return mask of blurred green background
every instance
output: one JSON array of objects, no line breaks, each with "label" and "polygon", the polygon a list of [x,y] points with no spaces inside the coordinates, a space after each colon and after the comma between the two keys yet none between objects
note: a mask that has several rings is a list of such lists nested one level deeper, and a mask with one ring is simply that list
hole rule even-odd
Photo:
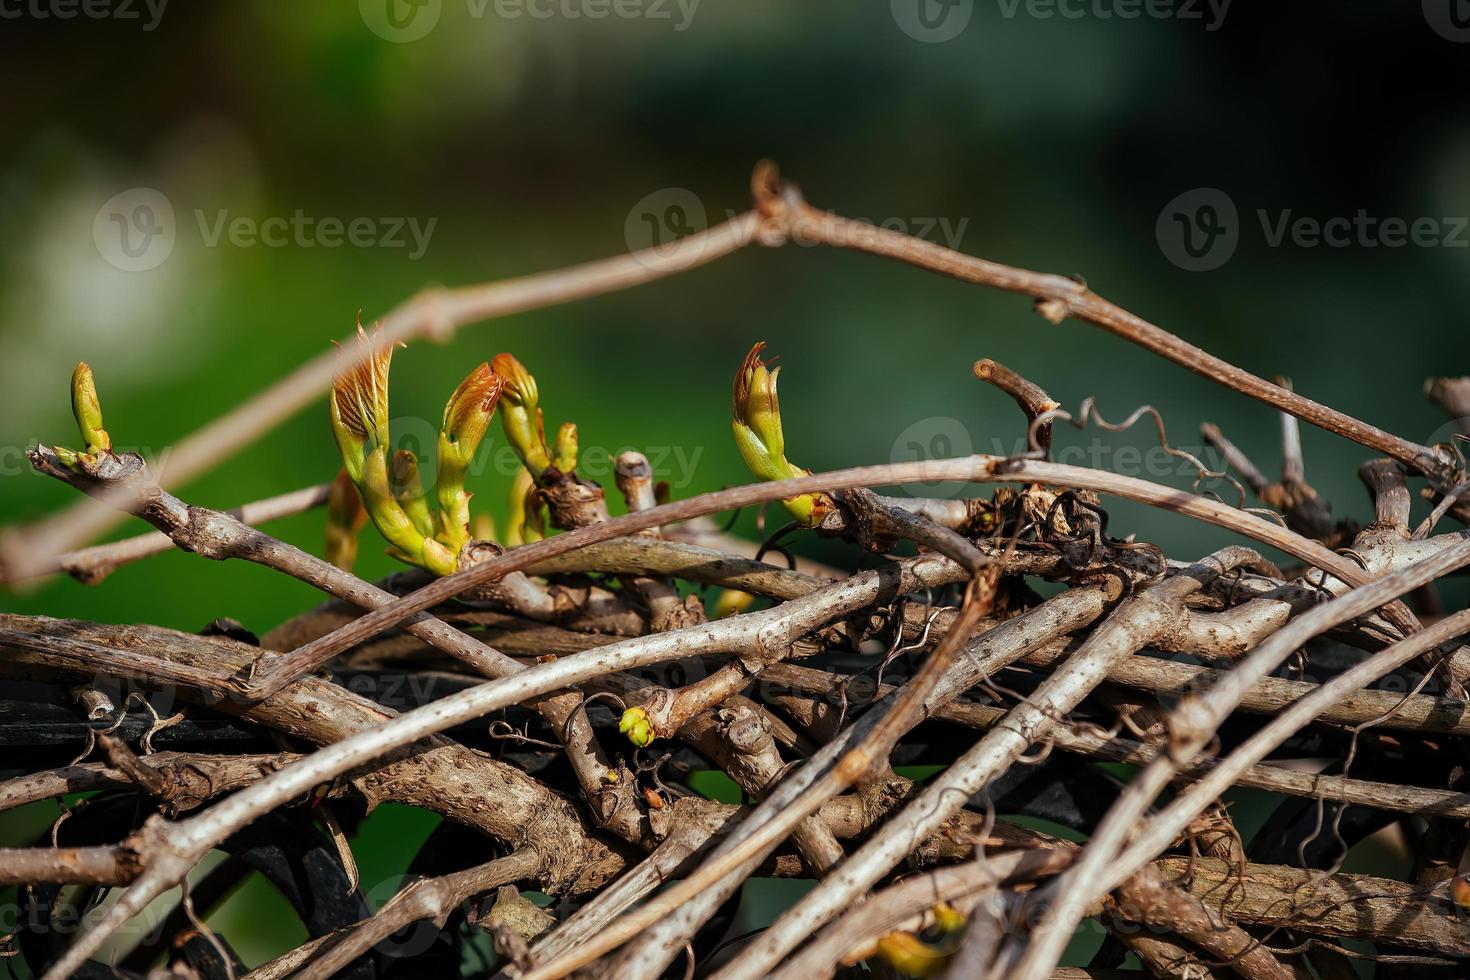
[{"label": "blurred green background", "polygon": [[[1462,247],[1273,247],[1255,215],[1441,217],[1470,214],[1470,97],[1458,83],[1470,49],[1438,36],[1418,9],[1362,2],[1231,9],[1213,32],[1208,20],[1026,15],[1027,7],[978,2],[963,32],[940,44],[910,38],[889,4],[699,2],[688,19],[668,0],[640,18],[505,17],[470,0],[441,0],[406,22],[434,25],[422,39],[395,44],[368,29],[377,7],[365,3],[168,5],[152,31],[148,20],[28,18],[5,21],[7,91],[0,186],[0,436],[6,523],[37,517],[69,501],[71,490],[25,472],[23,446],[74,440],[65,385],[77,359],[93,363],[114,441],[157,454],[349,331],[358,310],[369,321],[427,284],[461,285],[555,268],[648,242],[647,215],[676,227],[702,218],[659,210],[678,188],[698,198],[710,223],[747,206],[751,164],[769,156],[818,204],[1028,268],[1081,274],[1104,295],[1222,356],[1411,438],[1427,438],[1445,422],[1417,393],[1426,375],[1461,372],[1470,249]],[[549,422],[578,421],[584,448],[648,447],[681,497],[745,478],[728,436],[728,383],[746,347],[763,338],[786,367],[782,391],[791,456],[812,469],[886,460],[918,443],[1010,449],[1021,434],[1013,407],[969,376],[972,361],[989,355],[1035,379],[1070,407],[1091,394],[1112,419],[1147,401],[1163,411],[1176,444],[1196,445],[1199,422],[1216,420],[1271,473],[1279,450],[1273,413],[1081,323],[1050,327],[1021,300],[850,252],[749,248],[711,266],[637,290],[466,328],[446,347],[418,344],[395,359],[392,406],[405,436],[428,433],[455,382],[500,349],[515,351],[540,377]],[[262,630],[314,600],[311,591],[262,570],[172,554],[118,572],[98,589],[58,580],[4,603],[21,610],[197,628],[220,614]],[[200,504],[227,506],[327,479],[336,471],[323,400],[184,490]],[[1156,221],[1169,201],[1200,186],[1223,189],[1240,211],[1239,247],[1225,265],[1202,273],[1177,268],[1155,238]],[[143,272],[116,269],[92,235],[99,207],[137,186],[161,192],[174,208],[175,245],[165,261]],[[313,221],[368,219],[380,238],[408,219],[432,233],[419,257],[405,226],[399,245],[325,247],[311,229],[282,248],[212,237],[221,219],[261,222],[298,213]],[[1309,477],[1344,512],[1366,512],[1354,472],[1362,450],[1312,429],[1304,433]],[[1120,523],[1183,553],[1210,546],[1213,532],[1120,505]],[[1094,440],[1092,432],[1059,434],[1097,464],[1144,472],[1107,446],[1150,446],[1151,434]],[[511,468],[490,449],[475,488],[492,509],[501,507]],[[319,547],[319,516],[274,526],[295,543]],[[367,541],[364,571],[391,568]],[[1187,486],[1183,474],[1143,474]]]},{"label": "blurred green background", "polygon": [[[74,443],[66,383],[77,359],[93,364],[114,443],[156,455],[329,344],[428,284],[461,285],[530,273],[617,253],[674,228],[712,223],[747,206],[751,164],[771,157],[814,203],[1023,267],[1081,275],[1105,296],[1227,359],[1412,439],[1445,439],[1445,422],[1418,392],[1427,375],[1463,373],[1470,249],[1470,92],[1463,84],[1470,46],[1433,3],[1321,2],[1158,6],[1170,16],[1122,16],[1137,5],[962,0],[952,8],[923,0],[942,41],[917,20],[914,0],[638,3],[455,0],[134,5],[87,17],[59,0],[25,0],[0,10],[0,148],[0,517],[14,525],[68,504],[72,491],[29,473],[21,451],[36,441]],[[1112,420],[1147,402],[1163,412],[1175,444],[1196,448],[1199,423],[1215,420],[1270,473],[1277,469],[1279,430],[1274,413],[1083,324],[1047,325],[1020,300],[850,252],[749,248],[711,266],[636,290],[466,328],[448,346],[417,344],[396,356],[392,379],[396,432],[429,434],[449,391],[475,363],[511,349],[538,375],[549,422],[577,421],[586,460],[643,447],[682,497],[746,479],[729,438],[729,381],[745,349],[762,338],[781,359],[788,450],[795,461],[816,470],[940,451],[1010,451],[1023,433],[1012,405],[969,375],[972,361],[991,356],[1039,382],[1070,408],[1091,394]],[[223,615],[261,632],[318,600],[311,589],[256,567],[172,553],[118,571],[97,588],[57,579],[0,598],[6,610],[197,629]],[[322,400],[180,492],[192,502],[224,507],[329,479],[337,469]],[[1218,268],[1189,272],[1159,234],[1175,201],[1197,188],[1220,189],[1236,209],[1237,248]],[[168,257],[139,272],[122,268],[104,206],[135,187],[161,195],[172,209]],[[1436,245],[1272,243],[1269,224],[1352,216],[1433,220]],[[1365,452],[1318,430],[1304,431],[1308,478],[1344,513],[1369,513],[1354,472]],[[1112,523],[1185,558],[1223,541],[1222,533],[1121,504]],[[1187,488],[1188,475],[1143,467],[1115,448],[1152,446],[1152,434],[1062,433],[1084,460]],[[314,228],[280,246],[212,235],[221,219],[253,225],[299,213]],[[512,473],[498,438],[475,479],[477,503],[499,514]],[[330,245],[322,220],[367,219],[374,243]],[[274,523],[272,532],[319,551],[320,514]],[[369,530],[359,571],[373,577],[393,568]],[[403,222],[429,232],[420,252]]]}]

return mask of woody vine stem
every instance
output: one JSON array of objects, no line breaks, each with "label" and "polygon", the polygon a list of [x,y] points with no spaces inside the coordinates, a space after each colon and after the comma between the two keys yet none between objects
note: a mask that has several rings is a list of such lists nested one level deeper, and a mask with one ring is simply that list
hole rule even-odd
[{"label": "woody vine stem", "polygon": [[[258,638],[228,623],[201,637],[153,627],[0,614],[0,675],[76,692],[81,756],[0,783],[0,809],[101,793],[34,847],[0,849],[0,876],[33,912],[6,941],[41,976],[73,976],[219,849],[247,849],[251,825],[274,819],[319,843],[329,858],[293,869],[310,940],[266,963],[245,964],[209,923],[209,906],[229,889],[211,871],[165,926],[171,940],[116,945],[122,969],[168,968],[201,976],[380,976],[413,959],[393,938],[422,922],[458,963],[478,933],[489,933],[494,973],[517,977],[814,976],[858,968],[916,976],[1051,977],[1081,924],[1094,921],[1106,937],[1090,969],[1115,969],[1129,953],[1148,975],[1347,976],[1351,957],[1454,974],[1470,955],[1461,917],[1470,906],[1470,795],[1463,784],[1470,614],[1444,605],[1470,559],[1470,533],[1438,526],[1465,518],[1466,465],[1457,443],[1425,447],[1244,371],[1104,299],[1078,280],[1005,266],[818,210],[766,162],[753,172],[753,210],[668,247],[505,282],[422,294],[180,443],[163,470],[113,447],[91,367],[78,364],[70,388],[79,446],[36,446],[31,464],[89,499],[0,539],[0,565],[10,586],[61,570],[103,588],[109,571],[168,549],[262,565],[325,592],[323,602]],[[1167,442],[1163,419],[1146,407],[1114,426],[1088,401],[1071,413],[1033,379],[985,358],[972,371],[1016,401],[1029,452],[811,472],[799,464],[807,427],[781,413],[777,370],[758,341],[735,369],[730,413],[733,448],[759,482],[671,501],[637,451],[618,459],[616,488],[628,513],[614,518],[603,487],[580,474],[576,424],[546,425],[557,398],[510,352],[471,368],[447,399],[432,466],[397,445],[387,420],[394,349],[479,321],[631,287],[758,245],[795,241],[853,249],[1031,298],[1045,321],[1093,324],[1282,413],[1284,469],[1272,482],[1214,425],[1204,436],[1265,507],[1226,503],[1233,478]],[[342,468],[331,482],[219,512],[173,492],[325,392]],[[386,800],[426,809],[485,850],[445,845],[423,858],[427,871],[375,911],[364,902],[350,848],[360,816]],[[1199,471],[1188,490],[1050,460],[1057,422],[1116,431],[1151,413],[1164,448]],[[1337,518],[1306,480],[1299,420],[1363,446],[1371,519]],[[1107,511],[1111,499],[1138,501],[1237,540],[1203,556],[1119,535]],[[475,457],[496,419],[520,463],[504,525],[491,525],[469,486]],[[1415,862],[1405,881],[1341,873],[1347,847],[1389,823],[1407,828]],[[765,930],[737,936],[730,908],[746,881],[772,874],[814,883]],[[716,515],[769,504],[792,525],[757,548],[718,529]],[[256,524],[324,505],[324,546],[317,556],[269,535]],[[1271,840],[1245,840],[1226,803],[1237,786],[1274,794]],[[374,584],[351,572],[368,524],[406,570]],[[838,540],[845,568],[776,563],[810,535]],[[120,893],[60,943],[48,925],[67,902],[81,909],[108,888]],[[156,747],[212,724],[240,734],[207,753]],[[722,804],[692,790],[696,770],[723,773],[747,802]],[[966,487],[956,499],[882,496],[874,489],[943,480]],[[82,546],[128,512],[152,526],[150,534],[106,545]],[[392,705],[353,688],[357,678],[406,680],[415,695]],[[1430,397],[1452,412],[1465,379],[1431,379]],[[1080,844],[1039,831],[1017,815],[1069,825]],[[1339,760],[1319,774],[1282,764],[1305,755]],[[921,785],[900,772],[917,761],[936,767]],[[1417,521],[1409,481],[1421,481],[1426,511]],[[558,899],[545,911],[524,897],[533,888]]]}]

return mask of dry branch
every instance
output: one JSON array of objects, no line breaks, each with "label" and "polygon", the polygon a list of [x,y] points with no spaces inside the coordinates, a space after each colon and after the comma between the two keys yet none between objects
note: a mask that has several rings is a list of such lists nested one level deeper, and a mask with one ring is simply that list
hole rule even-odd
[{"label": "dry branch", "polygon": [[[496,842],[501,855],[418,879],[371,916],[361,906],[249,975],[327,977],[355,962],[376,962],[380,942],[408,923],[465,924],[492,932],[507,974],[657,977],[686,956],[690,974],[722,979],[829,974],[862,963],[991,978],[1102,975],[1130,949],[1150,974],[1279,979],[1313,970],[1332,979],[1349,975],[1343,940],[1366,941],[1398,967],[1470,959],[1457,911],[1469,907],[1470,784],[1458,764],[1469,723],[1470,611],[1447,610],[1437,584],[1470,565],[1470,532],[1430,537],[1445,514],[1470,519],[1462,446],[1422,446],[1239,369],[1096,295],[1079,279],[1023,271],[824,212],[762,164],[752,176],[756,211],[659,249],[558,272],[417,297],[388,316],[382,340],[447,335],[469,322],[647,283],[756,243],[777,247],[791,239],[872,253],[965,281],[1028,296],[1053,325],[1071,317],[1100,327],[1281,412],[1281,479],[1271,480],[1213,425],[1204,435],[1276,514],[1230,506],[1211,496],[1209,480],[1234,480],[1168,445],[1163,417],[1147,406],[1108,424],[1089,399],[1069,414],[1043,387],[987,357],[973,373],[1013,398],[1026,418],[1029,450],[810,473],[786,460],[774,375],[756,346],[736,377],[733,426],[742,457],[766,481],[661,504],[646,457],[624,453],[614,474],[628,513],[611,518],[603,488],[577,474],[575,426],[548,446],[534,379],[509,353],[473,370],[448,409],[431,515],[410,453],[383,490],[355,470],[330,508],[337,541],[370,513],[401,554],[436,573],[405,572],[373,585],[249,526],[318,505],[323,487],[248,504],[233,513],[190,506],[163,488],[197,474],[314,399],[377,342],[318,359],[186,440],[150,475],[140,456],[112,452],[88,367],[72,380],[83,451],[37,447],[34,467],[96,498],[0,539],[7,581],[62,570],[98,583],[116,566],[174,546],[217,560],[243,558],[313,585],[333,598],[266,633],[263,645],[147,627],[0,614],[0,675],[54,698],[85,751],[71,765],[31,764],[0,784],[0,810],[105,789],[136,799],[141,823],[98,837],[66,838],[67,814],[53,827],[53,846],[0,849],[0,882],[30,885],[47,916],[67,900],[56,885],[124,887],[65,948],[32,971],[60,978],[255,819],[283,820],[329,799],[369,809],[389,799],[441,815]],[[505,548],[469,540],[466,468],[501,391],[515,403],[507,437],[525,464],[520,523]],[[1200,493],[1048,458],[1056,418],[1090,422],[1105,434],[1151,417],[1164,450],[1195,467]],[[1284,573],[1241,543],[1188,565],[1112,526],[1103,498],[1123,498],[1201,523],[1296,560]],[[1307,481],[1299,419],[1346,437],[1380,456],[1362,464],[1372,521],[1337,520]],[[792,569],[716,529],[712,516],[748,506],[783,504],[802,532],[830,539],[830,564],[792,558]],[[815,887],[756,936],[715,959],[708,939],[731,926],[722,909],[753,875],[803,876]],[[1404,883],[1325,871],[1325,848],[1398,820],[1408,830],[1414,877]],[[339,440],[387,462],[386,424],[368,439],[342,420],[368,409],[386,418],[386,355],[343,378],[331,404]],[[1284,802],[1268,825],[1304,867],[1260,863],[1273,841],[1242,839],[1221,795],[1252,786]],[[388,670],[426,683],[402,713],[349,691],[346,681]],[[159,738],[201,731],[194,716],[231,719],[245,750],[150,747]],[[1081,919],[1095,917],[1111,932],[1098,970],[1056,964]],[[58,556],[113,520],[110,508],[133,511],[158,532]],[[726,775],[755,802],[723,806],[690,794],[688,773],[706,766]],[[1014,804],[1071,824],[1086,841],[1078,846],[996,819]],[[1347,746],[1346,759],[1321,774],[1269,761],[1304,746]],[[559,920],[528,907],[520,886],[587,898]],[[956,499],[882,497],[877,488],[936,481],[967,486]],[[1439,379],[1425,389],[1448,414],[1470,414],[1464,379]],[[713,622],[691,587],[717,586],[743,595],[716,608],[755,609]],[[355,889],[350,849],[341,823],[322,813],[336,843],[334,869]],[[175,696],[187,706],[184,728],[165,729],[152,701]],[[153,722],[135,750],[119,728],[141,702]],[[1412,665],[1424,680],[1405,694],[1369,687]],[[221,962],[230,955],[191,907],[178,910]],[[918,786],[893,770],[915,758],[943,764]],[[1120,790],[1088,760],[1134,767]],[[482,917],[467,902],[500,887],[496,911]],[[1416,528],[1414,479],[1436,504]],[[139,965],[169,940],[148,943],[130,957]],[[952,724],[982,733],[955,747]]]}]

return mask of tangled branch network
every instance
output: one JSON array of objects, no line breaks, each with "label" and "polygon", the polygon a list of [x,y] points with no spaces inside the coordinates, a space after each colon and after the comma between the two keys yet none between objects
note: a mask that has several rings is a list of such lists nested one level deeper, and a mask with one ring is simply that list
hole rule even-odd
[{"label": "tangled branch network", "polygon": [[[1465,784],[1470,617],[1459,578],[1470,563],[1469,513],[1462,446],[1417,444],[1239,369],[1100,297],[1077,279],[1017,269],[820,211],[761,163],[751,211],[667,248],[507,282],[423,294],[181,443],[164,472],[112,445],[91,367],[78,364],[70,385],[78,442],[32,449],[32,466],[91,499],[0,539],[7,583],[63,572],[103,589],[113,569],[170,550],[264,566],[324,592],[321,603],[259,635],[226,619],[199,633],[0,613],[0,670],[15,693],[8,742],[45,728],[46,749],[10,758],[0,805],[55,815],[43,839],[0,850],[0,885],[15,888],[13,927],[0,950],[37,976],[287,977],[805,977],[861,974],[1000,978],[1463,976],[1470,958],[1470,795]],[[852,249],[1030,298],[1047,322],[1089,322],[1279,412],[1284,466],[1272,481],[1215,425],[1201,431],[1215,457],[1168,442],[1160,413],[1146,406],[1113,425],[1089,398],[1071,413],[1036,381],[986,358],[972,372],[1015,401],[1027,451],[811,472],[796,462],[806,427],[781,413],[776,369],[756,342],[734,371],[731,410],[733,448],[757,481],[675,501],[636,450],[616,460],[617,507],[580,469],[577,425],[546,426],[556,395],[510,352],[473,367],[447,398],[432,463],[399,446],[390,427],[389,380],[396,347],[480,320],[631,287],[757,245],[798,240]],[[173,490],[324,393],[341,467],[327,482],[226,511],[184,501]],[[1117,433],[1147,417],[1195,478],[1187,489],[1052,460],[1057,421]],[[212,912],[253,874],[275,885],[308,938],[266,962],[246,963]],[[388,801],[442,817],[395,889],[362,882],[352,848],[365,815]],[[1301,421],[1360,445],[1371,515],[1338,517],[1306,478]],[[1226,541],[1203,556],[1120,532],[1107,507],[1120,498],[1214,526]],[[472,488],[475,460],[496,419],[520,464],[497,526]],[[752,931],[741,901],[750,880],[775,877],[810,883],[768,926]],[[1343,872],[1349,850],[1391,827],[1407,859],[1395,878]],[[322,547],[313,554],[262,531],[261,523],[324,508]],[[719,515],[770,506],[789,522],[764,542],[743,541]],[[376,583],[352,573],[364,534],[377,534],[404,569]],[[1451,418],[1470,418],[1470,378],[1437,378],[1425,390]],[[148,534],[87,548],[85,542],[127,513],[152,525]],[[966,488],[955,497],[883,496],[883,488],[942,481]],[[811,538],[827,538],[828,565],[802,557]],[[1243,788],[1261,816],[1240,820]]]}]

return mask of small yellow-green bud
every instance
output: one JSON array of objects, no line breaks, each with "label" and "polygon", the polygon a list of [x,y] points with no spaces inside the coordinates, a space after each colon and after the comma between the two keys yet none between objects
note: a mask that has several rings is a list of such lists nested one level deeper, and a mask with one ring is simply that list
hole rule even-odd
[{"label": "small yellow-green bud", "polygon": [[440,507],[438,539],[447,547],[457,552],[469,538],[470,509],[469,504],[472,495],[465,490],[465,477],[493,416],[504,382],[483,362],[461,382],[446,405],[438,441],[438,466],[436,493]]},{"label": "small yellow-green bud", "polygon": [[747,465],[755,475],[768,482],[790,477],[790,464],[784,459],[784,441],[776,383],[781,368],[769,369],[761,357],[764,341],[755,344],[747,354],[736,375],[733,387],[733,421],[737,445]]},{"label": "small yellow-green bud", "polygon": [[368,454],[364,462],[362,479],[357,482],[364,506],[377,529],[390,544],[389,553],[400,559],[419,566],[439,576],[447,576],[457,570],[458,553],[419,531],[391,490],[385,447],[379,446]]},{"label": "small yellow-green bud", "polygon": [[[748,353],[734,379],[732,429],[737,447],[744,461],[753,474],[764,481],[774,481],[807,475],[808,471],[788,461],[784,453],[784,438],[777,389],[780,368],[770,369],[761,358],[764,342],[757,342]],[[783,504],[803,527],[818,526],[836,504],[826,493],[811,493],[784,499]]]},{"label": "small yellow-green bud", "polygon": [[967,917],[952,905],[946,902],[940,902],[933,907],[933,914],[939,931],[946,934],[956,932],[963,929],[967,922]]},{"label": "small yellow-green bud", "polygon": [[517,470],[508,495],[508,514],[506,528],[505,545],[512,547],[544,538],[544,523],[541,501],[535,481],[526,469],[522,468]]},{"label": "small yellow-green bud", "polygon": [[422,485],[417,457],[407,449],[395,452],[390,463],[390,486],[393,494],[415,527],[423,534],[433,534],[434,521],[429,509],[427,498]]},{"label": "small yellow-green bud", "polygon": [[352,355],[359,360],[335,378],[329,400],[329,407],[333,433],[342,455],[344,465],[354,482],[361,484],[365,459],[375,448],[392,444],[389,435],[388,381],[393,345],[382,343],[376,333],[371,340],[359,323],[357,329],[357,350]]},{"label": "small yellow-green bud", "polygon": [[509,443],[527,468],[538,478],[552,463],[546,444],[542,416],[539,406],[539,394],[534,376],[510,353],[500,353],[492,361],[492,370],[503,380],[501,413],[503,426]]},{"label": "small yellow-green bud", "polygon": [[651,723],[645,711],[640,706],[626,709],[619,722],[619,732],[625,734],[633,745],[641,748],[646,746],[652,742],[654,737]]},{"label": "small yellow-green bud", "polygon": [[440,456],[440,471],[442,476],[446,466],[462,475],[471,463],[493,417],[504,383],[486,363],[480,363],[458,386],[446,405],[441,429]]},{"label": "small yellow-green bud", "polygon": [[79,362],[74,369],[71,384],[71,401],[74,415],[87,455],[110,450],[112,446],[110,436],[103,426],[103,420],[92,370],[86,362]]},{"label": "small yellow-green bud", "polygon": [[928,945],[912,933],[894,931],[882,936],[877,943],[877,954],[897,971],[907,976],[920,978],[939,975],[946,967],[954,953]]},{"label": "small yellow-green bud", "polygon": [[573,472],[576,468],[578,456],[578,432],[575,423],[567,422],[560,426],[554,445],[554,464],[558,470],[564,473]]},{"label": "small yellow-green bud", "polygon": [[734,589],[725,589],[720,592],[715,603],[712,618],[717,620],[744,612],[752,606],[757,597],[751,593]]},{"label": "small yellow-green bud", "polygon": [[502,378],[504,385],[503,395],[508,403],[531,409],[539,407],[539,391],[535,379],[520,361],[507,351],[494,356],[491,366],[495,374]]}]

